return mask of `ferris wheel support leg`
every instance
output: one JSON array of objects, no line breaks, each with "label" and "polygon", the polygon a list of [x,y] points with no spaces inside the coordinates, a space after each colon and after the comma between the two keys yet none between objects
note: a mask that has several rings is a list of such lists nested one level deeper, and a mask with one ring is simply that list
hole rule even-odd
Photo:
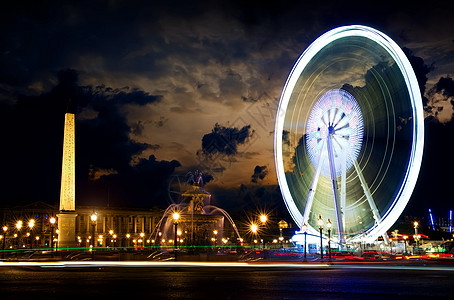
[{"label": "ferris wheel support leg", "polygon": [[[376,205],[373,199],[372,195],[363,175],[359,166],[356,160],[354,162],[354,166],[355,170],[358,175],[360,182],[369,205],[373,214],[373,218],[374,218],[376,223],[378,223],[379,222],[381,217]],[[382,235],[386,244],[390,243],[389,242],[389,239],[386,233],[386,232]]]},{"label": "ferris wheel support leg", "polygon": [[345,212],[346,204],[346,159],[345,155],[343,155],[342,162],[341,185],[341,190],[340,205],[342,213],[342,223],[344,229],[345,227],[345,223],[346,215],[345,217],[346,210]]},{"label": "ferris wheel support leg", "polygon": [[301,225],[306,224],[308,224],[308,220],[311,209],[316,188],[321,170],[322,165],[324,161],[323,156],[324,155],[320,155],[319,161],[313,178],[312,181],[311,186],[309,191],[303,216],[303,220]]},{"label": "ferris wheel support leg", "polygon": [[[331,179],[333,190],[335,208],[337,221],[338,239],[338,243],[341,251],[342,250],[343,240],[343,221],[342,213],[339,201],[338,190],[334,160],[334,155],[333,150],[332,139],[331,137],[332,133],[330,132],[327,137],[327,144],[330,169]],[[332,131],[332,127],[330,125],[330,131]]]}]

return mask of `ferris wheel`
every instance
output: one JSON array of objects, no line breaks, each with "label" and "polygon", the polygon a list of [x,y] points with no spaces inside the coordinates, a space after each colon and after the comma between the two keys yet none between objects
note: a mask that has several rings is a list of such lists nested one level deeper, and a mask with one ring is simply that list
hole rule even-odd
[{"label": "ferris wheel", "polygon": [[409,200],[418,176],[423,152],[424,130],[422,102],[417,80],[409,61],[397,44],[384,34],[370,27],[355,25],[340,27],[329,31],[318,38],[303,52],[292,69],[281,94],[275,125],[275,161],[279,183],[284,200],[293,219],[300,226],[306,223],[309,232],[316,234],[318,230],[317,221],[321,215],[324,220],[331,219],[333,240],[341,244],[363,240],[371,241],[386,233],[402,212]]}]

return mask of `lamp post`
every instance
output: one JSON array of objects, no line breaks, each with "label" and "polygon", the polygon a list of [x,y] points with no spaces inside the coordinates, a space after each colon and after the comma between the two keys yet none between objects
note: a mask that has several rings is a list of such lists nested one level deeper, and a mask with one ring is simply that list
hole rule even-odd
[{"label": "lamp post", "polygon": [[92,228],[92,239],[91,237],[92,243],[92,247],[91,251],[92,251],[91,255],[92,257],[92,261],[94,258],[94,249],[96,245],[95,230],[96,225],[97,221],[97,214],[93,211],[92,215],[90,217]]},{"label": "lamp post", "polygon": [[174,212],[173,214],[174,226],[174,248],[177,249],[177,241],[178,237],[177,233],[178,221],[180,217],[180,214],[178,212]]},{"label": "lamp post", "polygon": [[53,257],[54,250],[53,245],[53,241],[54,227],[56,222],[56,218],[55,217],[51,217],[49,220],[50,225],[51,229],[50,243],[51,253],[51,257]]},{"label": "lamp post", "polygon": [[[260,216],[260,220],[262,224],[262,226],[265,226],[268,219],[267,215],[263,214],[261,215]],[[264,250],[264,241],[265,240],[261,239],[262,246],[262,250]]]},{"label": "lamp post", "polygon": [[320,234],[320,244],[321,258],[321,262],[323,262],[323,251],[322,236],[323,224],[323,220],[320,215],[318,221],[318,222]]},{"label": "lamp post", "polygon": [[404,256],[406,254],[407,250],[407,241],[406,241],[408,237],[408,236],[405,235],[403,236],[404,240]]},{"label": "lamp post", "polygon": [[327,222],[328,238],[328,248],[329,260],[327,261],[332,262],[331,258],[331,254],[330,239],[330,235],[332,223],[331,224],[330,220],[329,218]]},{"label": "lamp post", "polygon": [[[258,226],[254,223],[253,222],[250,226],[250,229],[254,236],[256,235],[258,230]],[[255,247],[255,242],[254,244],[254,249]]]},{"label": "lamp post", "polygon": [[17,220],[16,226],[17,232],[18,230],[17,241],[17,248],[21,247],[20,246],[20,231],[22,227],[23,223],[20,219],[18,222]]},{"label": "lamp post", "polygon": [[30,250],[32,247],[32,230],[35,224],[35,220],[34,219],[30,219],[28,223],[28,226],[30,230],[29,243],[30,241]]},{"label": "lamp post", "polygon": [[5,247],[7,232],[8,228],[6,225],[2,227],[4,235],[3,242],[2,251],[3,249],[2,254],[2,259],[4,259]]},{"label": "lamp post", "polygon": [[216,249],[217,245],[217,236],[218,232],[215,228],[215,230],[213,230],[214,238],[215,239],[214,242],[214,246]]},{"label": "lamp post", "polygon": [[[106,239],[106,247],[112,246],[111,245],[113,242],[112,235],[113,237],[114,231],[112,229],[110,230],[109,231],[110,238],[109,239],[108,236]],[[109,240],[110,239],[110,242],[109,244]]]},{"label": "lamp post", "polygon": [[414,226],[414,239],[416,243],[416,251],[418,251],[419,244],[418,231],[418,227],[419,223],[416,221],[415,220],[413,224]]},{"label": "lamp post", "polygon": [[127,247],[130,247],[130,235],[128,232],[125,237],[126,237],[126,241]]},{"label": "lamp post", "polygon": [[50,244],[51,251],[53,251],[53,243],[54,227],[56,222],[56,218],[55,217],[51,217],[49,220],[50,225],[51,229]]},{"label": "lamp post", "polygon": [[307,262],[307,225],[305,222],[302,226],[302,228],[304,232],[304,262]]},{"label": "lamp post", "polygon": [[144,238],[145,234],[146,233],[142,232],[140,234],[140,239],[142,243],[142,247],[143,249],[145,244],[144,243]]}]

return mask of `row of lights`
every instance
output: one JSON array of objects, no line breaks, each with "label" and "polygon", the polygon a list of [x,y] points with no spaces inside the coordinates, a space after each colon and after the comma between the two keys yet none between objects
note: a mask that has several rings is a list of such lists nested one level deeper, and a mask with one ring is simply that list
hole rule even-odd
[{"label": "row of lights", "polygon": [[[320,245],[321,261],[323,262],[324,259],[323,254],[323,247],[322,238],[324,222],[321,216],[320,215],[317,221],[318,227],[319,225],[320,237]],[[304,233],[304,260],[306,263],[307,259],[307,231],[308,227],[306,223],[302,224],[302,229]],[[332,224],[329,218],[326,224],[328,231],[328,244],[329,262],[331,262],[331,247],[330,243],[331,241],[330,236]]]}]

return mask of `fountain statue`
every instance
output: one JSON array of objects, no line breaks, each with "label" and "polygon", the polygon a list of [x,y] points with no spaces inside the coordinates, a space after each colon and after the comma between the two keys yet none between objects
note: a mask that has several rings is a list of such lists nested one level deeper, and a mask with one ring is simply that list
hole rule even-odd
[{"label": "fountain statue", "polygon": [[[211,205],[211,194],[204,189],[203,173],[198,171],[193,172],[188,172],[186,183],[189,187],[184,192],[179,193],[177,202],[172,195],[171,203],[164,212],[162,217],[152,233],[151,238],[155,240],[156,245],[161,245],[161,246],[177,244],[183,246],[213,246],[230,243],[235,245],[241,237],[233,220],[227,212],[221,208]],[[178,212],[178,219],[174,220],[172,217],[175,212]],[[178,243],[174,242],[176,232]],[[228,223],[224,224],[224,219],[228,219]],[[173,230],[174,226],[179,230]]]}]

